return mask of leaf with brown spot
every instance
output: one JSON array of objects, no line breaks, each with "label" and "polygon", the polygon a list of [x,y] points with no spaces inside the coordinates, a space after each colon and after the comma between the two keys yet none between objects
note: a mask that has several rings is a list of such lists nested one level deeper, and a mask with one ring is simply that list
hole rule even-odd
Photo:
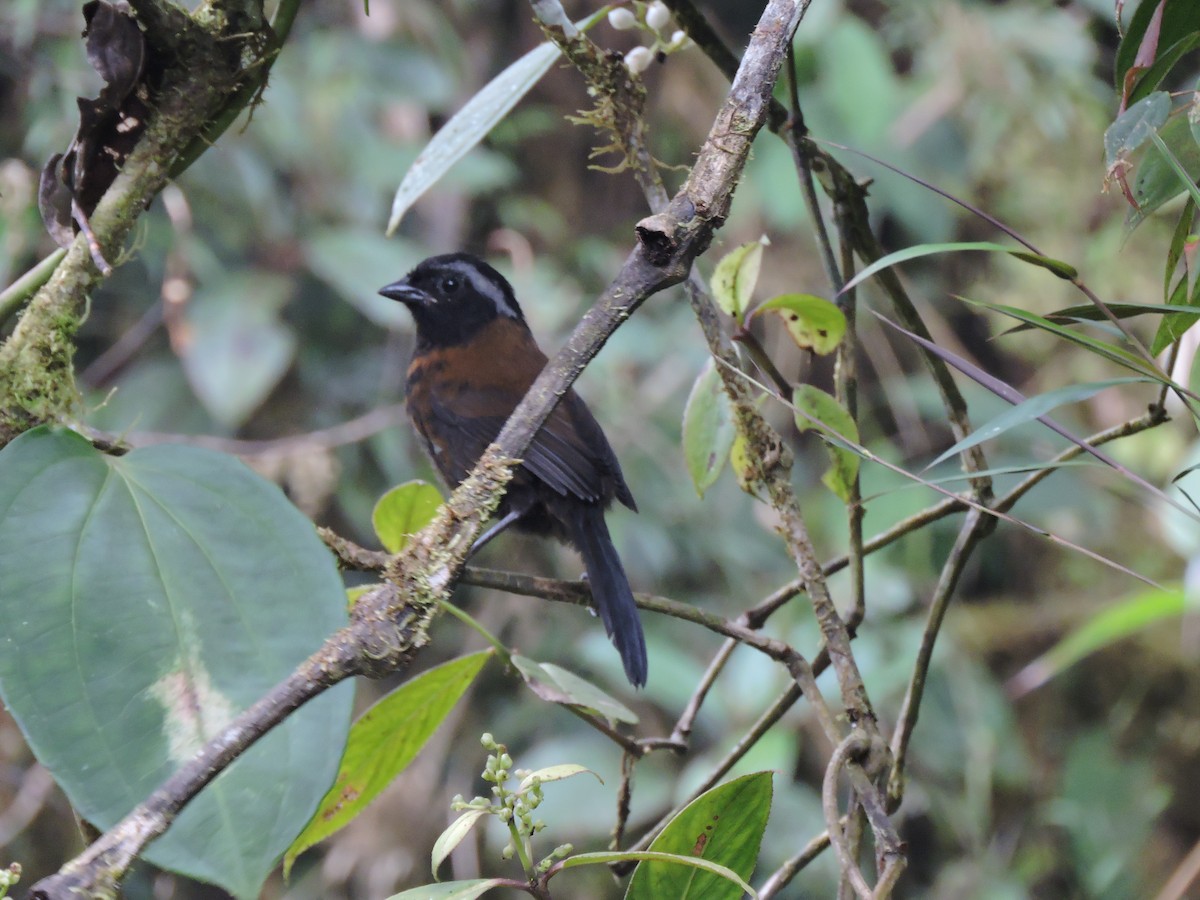
[{"label": "leaf with brown spot", "polygon": [[335,783],[318,806],[318,811],[288,849],[284,858],[285,878],[299,854],[344,827],[360,813],[408,766],[473,682],[492,652],[488,650],[449,661],[410,680],[373,705],[353,724]]},{"label": "leaf with brown spot", "polygon": [[[700,858],[724,866],[746,881],[752,875],[770,810],[772,791],[772,773],[760,772],[738,778],[710,790],[689,804],[673,818],[651,844],[649,851]],[[665,861],[649,860],[639,864],[629,884],[625,900],[740,900],[744,892],[739,886],[717,874]]]},{"label": "leaf with brown spot", "polygon": [[845,316],[837,306],[829,301],[811,294],[791,293],[778,296],[758,307],[752,315],[757,316],[765,311],[773,311],[779,314],[789,334],[799,347],[824,355],[832,352],[840,343],[846,328]]}]

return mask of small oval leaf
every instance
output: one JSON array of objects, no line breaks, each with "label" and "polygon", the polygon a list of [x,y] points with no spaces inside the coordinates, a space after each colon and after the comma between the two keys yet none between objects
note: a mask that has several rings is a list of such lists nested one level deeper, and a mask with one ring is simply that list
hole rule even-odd
[{"label": "small oval leaf", "polygon": [[560,764],[539,769],[529,773],[520,783],[517,792],[522,792],[532,786],[535,780],[541,783],[563,780],[581,774],[591,774],[603,785],[603,780],[597,773],[578,764]]},{"label": "small oval leaf", "polygon": [[736,434],[732,408],[711,357],[695,381],[685,407],[682,432],[683,449],[687,468],[697,492],[701,497],[718,479],[727,459]]},{"label": "small oval leaf", "polygon": [[774,311],[781,317],[789,334],[801,349],[808,349],[824,356],[836,349],[845,333],[846,325],[845,316],[835,304],[814,295],[799,293],[791,293],[778,296],[768,301],[755,310],[754,316],[764,311]]},{"label": "small oval leaf", "polygon": [[413,480],[391,489],[380,498],[372,512],[372,524],[378,538],[389,553],[397,553],[407,544],[411,536],[422,530],[434,517],[442,502],[442,496],[436,487],[421,480]]},{"label": "small oval leaf", "polygon": [[759,277],[764,246],[770,243],[765,235],[758,240],[741,245],[727,254],[718,262],[711,279],[711,289],[715,300],[720,308],[741,323]]}]

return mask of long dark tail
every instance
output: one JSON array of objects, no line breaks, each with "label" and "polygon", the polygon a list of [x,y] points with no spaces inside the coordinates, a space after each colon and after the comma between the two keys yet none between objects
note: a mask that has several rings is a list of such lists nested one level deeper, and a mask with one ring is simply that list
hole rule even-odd
[{"label": "long dark tail", "polygon": [[643,687],[647,678],[648,666],[644,634],[630,585],[607,528],[603,509],[598,506],[581,506],[573,518],[575,544],[583,557],[595,605],[608,634],[619,652],[628,679],[636,687]]}]

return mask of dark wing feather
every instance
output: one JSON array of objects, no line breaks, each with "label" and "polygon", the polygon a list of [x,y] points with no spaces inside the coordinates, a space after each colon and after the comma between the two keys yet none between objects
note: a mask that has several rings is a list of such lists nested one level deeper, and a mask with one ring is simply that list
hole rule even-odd
[{"label": "dark wing feather", "polygon": [[[631,508],[635,508],[614,454],[597,423],[581,400],[572,392],[565,397],[532,441],[523,458],[523,466],[540,481],[562,496],[571,495],[590,502],[603,501],[606,476],[613,481],[617,498]],[[444,475],[456,483],[466,476],[506,422],[507,415],[471,415],[458,412],[435,399],[430,405],[430,413],[437,421],[437,432],[456,434],[459,439],[445,442],[435,455],[448,454],[447,465],[438,464]],[[505,399],[512,406],[511,398],[489,398],[486,392],[475,391],[470,406],[477,410],[503,408]]]}]

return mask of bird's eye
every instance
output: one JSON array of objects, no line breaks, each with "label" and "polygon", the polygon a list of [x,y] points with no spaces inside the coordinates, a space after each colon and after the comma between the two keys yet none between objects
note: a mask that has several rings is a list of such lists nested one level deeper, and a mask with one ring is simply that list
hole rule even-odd
[{"label": "bird's eye", "polygon": [[441,283],[441,288],[444,293],[448,294],[452,294],[457,292],[461,284],[460,280],[454,276],[446,276]]}]

